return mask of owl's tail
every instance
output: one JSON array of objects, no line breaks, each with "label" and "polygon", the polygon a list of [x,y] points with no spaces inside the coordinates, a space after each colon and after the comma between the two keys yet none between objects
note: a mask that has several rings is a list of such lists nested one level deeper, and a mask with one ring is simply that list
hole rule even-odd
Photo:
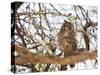
[{"label": "owl's tail", "polygon": [[[61,70],[67,70],[67,68],[68,70],[67,65],[61,65]],[[75,67],[75,64],[70,64],[70,67],[73,68]]]},{"label": "owl's tail", "polygon": [[67,68],[68,70],[67,65],[61,65],[61,72],[63,70],[67,70]]}]

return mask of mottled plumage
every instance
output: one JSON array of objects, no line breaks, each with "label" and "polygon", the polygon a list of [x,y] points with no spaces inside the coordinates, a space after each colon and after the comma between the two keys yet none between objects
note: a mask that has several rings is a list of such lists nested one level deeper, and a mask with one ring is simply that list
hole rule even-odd
[{"label": "mottled plumage", "polygon": [[60,30],[58,34],[58,40],[61,50],[65,51],[64,52],[64,57],[66,57],[72,54],[72,52],[76,50],[77,49],[76,38],[75,37],[74,26],[71,22],[65,21],[64,22],[62,25]]}]

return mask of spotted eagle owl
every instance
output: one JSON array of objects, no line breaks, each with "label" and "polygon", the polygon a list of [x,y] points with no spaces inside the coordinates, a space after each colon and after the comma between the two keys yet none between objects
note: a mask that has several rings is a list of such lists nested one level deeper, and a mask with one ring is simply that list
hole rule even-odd
[{"label": "spotted eagle owl", "polygon": [[[64,23],[62,25],[60,30],[58,34],[58,40],[61,50],[63,50],[64,54],[64,57],[66,57],[72,54],[72,52],[74,52],[77,48],[76,40],[75,36],[74,25],[72,23],[65,20],[64,19]],[[71,66],[71,65],[70,64],[70,66]]]}]

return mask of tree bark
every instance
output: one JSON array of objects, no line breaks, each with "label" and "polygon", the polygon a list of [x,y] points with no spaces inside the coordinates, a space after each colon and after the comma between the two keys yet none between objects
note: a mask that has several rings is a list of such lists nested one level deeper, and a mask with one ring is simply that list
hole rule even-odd
[{"label": "tree bark", "polygon": [[84,61],[88,59],[93,60],[91,59],[96,59],[96,53],[95,52],[85,51],[84,50],[81,52],[76,53],[72,55],[68,56],[64,58],[62,58],[55,56],[57,57],[53,56],[42,56],[29,52],[29,50],[24,47],[22,47],[15,45],[15,49],[20,55],[20,57],[15,60],[15,64],[18,65],[29,64],[27,63],[34,64],[38,63],[45,64],[62,64],[60,65],[69,64],[73,64]]}]

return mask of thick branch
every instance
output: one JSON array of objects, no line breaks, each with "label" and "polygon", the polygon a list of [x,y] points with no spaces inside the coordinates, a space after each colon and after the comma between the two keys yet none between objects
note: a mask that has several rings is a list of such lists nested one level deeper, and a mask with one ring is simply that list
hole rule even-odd
[{"label": "thick branch", "polygon": [[15,60],[15,63],[18,65],[29,64],[27,63],[34,64],[38,63],[45,64],[63,64],[61,65],[66,64],[73,64],[79,62],[81,62],[88,59],[96,59],[96,53],[95,52],[91,52],[87,51],[81,52],[75,55],[72,55],[65,58],[61,58],[52,56],[41,56],[34,54],[30,52],[28,52],[30,51],[23,47],[20,47],[16,45],[15,48],[16,51],[21,54],[21,56]]},{"label": "thick branch", "polygon": [[90,42],[89,38],[86,34],[84,34],[89,32],[87,32],[87,28],[89,28],[91,26],[96,26],[97,24],[98,23],[90,22],[86,22],[86,23],[83,27],[83,28],[85,32],[85,33],[83,33],[83,37],[85,41],[86,49],[90,50],[88,49],[90,49],[89,42]]}]

